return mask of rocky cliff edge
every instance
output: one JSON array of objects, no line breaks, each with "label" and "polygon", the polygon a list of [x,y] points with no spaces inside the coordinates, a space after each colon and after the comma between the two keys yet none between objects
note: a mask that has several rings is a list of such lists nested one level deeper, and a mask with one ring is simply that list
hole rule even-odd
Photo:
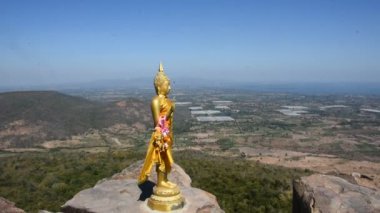
[{"label": "rocky cliff edge", "polygon": [[[114,175],[110,178],[101,180],[92,188],[86,189],[78,193],[70,200],[65,203],[62,207],[62,212],[67,213],[115,213],[140,212],[144,213],[153,212],[157,212],[149,209],[146,204],[149,197],[152,193],[156,176],[156,172],[152,172],[150,180],[139,186],[137,184],[137,178],[142,167],[144,161],[138,161],[122,171]],[[178,212],[215,213],[224,212],[219,206],[215,196],[207,192],[200,189],[191,187],[191,179],[180,166],[174,164],[169,177],[170,180],[178,184],[185,199],[185,204],[184,208],[173,212]]]},{"label": "rocky cliff edge", "polygon": [[306,212],[318,213],[321,212],[343,212],[374,213],[380,212],[380,192],[377,190],[353,184],[341,178],[335,176],[316,174],[309,176],[300,178],[293,181],[293,213]]}]

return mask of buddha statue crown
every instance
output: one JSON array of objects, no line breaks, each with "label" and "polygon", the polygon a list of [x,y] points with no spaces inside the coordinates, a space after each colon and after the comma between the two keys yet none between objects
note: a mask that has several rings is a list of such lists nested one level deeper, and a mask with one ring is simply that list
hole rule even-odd
[{"label": "buddha statue crown", "polygon": [[156,92],[158,92],[158,90],[161,86],[162,84],[166,82],[170,83],[170,79],[168,78],[164,72],[164,71],[161,61],[159,67],[159,68],[154,80],[154,84]]}]

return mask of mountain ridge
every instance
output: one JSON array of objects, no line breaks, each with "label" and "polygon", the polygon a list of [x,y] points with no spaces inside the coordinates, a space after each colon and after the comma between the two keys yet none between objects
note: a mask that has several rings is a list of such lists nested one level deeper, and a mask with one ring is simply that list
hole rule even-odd
[{"label": "mountain ridge", "polygon": [[69,139],[71,136],[81,134],[91,129],[100,129],[108,127],[118,123],[123,123],[131,125],[138,121],[139,116],[132,113],[133,109],[143,109],[144,113],[148,109],[142,101],[133,99],[126,99],[122,105],[115,103],[117,102],[105,103],[92,101],[79,97],[67,95],[56,91],[25,91],[21,92],[12,92],[0,93],[0,148],[9,147],[32,147],[41,143],[47,140],[62,140]]}]

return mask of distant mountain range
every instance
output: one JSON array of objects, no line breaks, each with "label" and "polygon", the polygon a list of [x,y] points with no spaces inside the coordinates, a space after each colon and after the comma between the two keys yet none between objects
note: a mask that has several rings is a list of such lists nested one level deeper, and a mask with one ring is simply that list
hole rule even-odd
[{"label": "distant mountain range", "polygon": [[[308,94],[365,94],[380,94],[380,82],[331,82],[327,83],[311,82],[259,82],[243,82],[233,81],[211,80],[196,78],[172,78],[172,87],[176,89],[201,89],[205,88],[228,89],[238,89],[255,91],[260,92],[278,92]],[[11,91],[44,90],[56,90],[61,91],[70,89],[74,89],[78,90],[83,89],[126,89],[130,88],[137,89],[152,88],[153,84],[153,79],[149,77],[125,80],[123,79],[103,80],[81,83],[53,84],[48,85],[14,86],[0,86],[0,91]]]},{"label": "distant mountain range", "polygon": [[314,95],[336,94],[357,95],[380,95],[380,83],[375,83],[371,82],[367,83],[344,82],[346,83],[338,82],[334,83],[333,82],[329,83],[254,83],[247,83],[236,85],[235,83],[236,88],[258,91],[259,92],[281,92]]}]

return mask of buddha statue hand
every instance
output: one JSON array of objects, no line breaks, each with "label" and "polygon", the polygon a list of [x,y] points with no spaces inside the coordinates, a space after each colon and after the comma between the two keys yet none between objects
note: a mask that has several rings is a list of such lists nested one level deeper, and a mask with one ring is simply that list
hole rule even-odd
[{"label": "buddha statue hand", "polygon": [[156,127],[155,129],[156,131],[154,133],[154,146],[159,149],[160,152],[166,151],[169,146],[168,145],[164,140],[164,137],[161,131],[161,128],[160,127]]},{"label": "buddha statue hand", "polygon": [[157,140],[158,141],[153,142],[155,143],[155,147],[161,152],[163,152],[167,150],[169,146],[168,145],[167,143]]},{"label": "buddha statue hand", "polygon": [[166,142],[160,141],[158,140],[153,143],[155,143],[155,147],[161,152],[163,152],[167,150],[169,146]]},{"label": "buddha statue hand", "polygon": [[169,146],[168,145],[166,142],[163,142],[160,148],[160,152],[163,152],[167,150]]},{"label": "buddha statue hand", "polygon": [[162,149],[163,143],[161,140],[155,140],[153,145],[157,148],[160,149]]},{"label": "buddha statue hand", "polygon": [[158,142],[161,143],[162,139],[163,139],[161,131],[161,128],[160,127],[156,127],[154,133],[153,137],[156,144],[159,145],[157,144]]}]

